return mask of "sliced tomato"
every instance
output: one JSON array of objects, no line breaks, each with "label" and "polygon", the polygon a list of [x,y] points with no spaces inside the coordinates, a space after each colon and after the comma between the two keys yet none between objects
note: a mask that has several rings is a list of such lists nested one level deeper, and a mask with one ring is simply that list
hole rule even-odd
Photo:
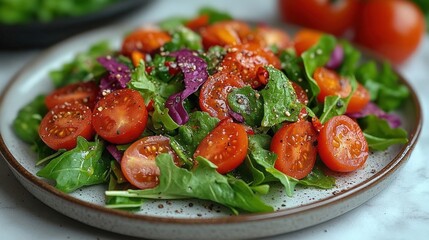
[{"label": "sliced tomato", "polygon": [[[319,67],[314,72],[313,76],[320,89],[320,92],[317,98],[319,102],[323,102],[326,96],[335,95],[339,96],[343,98],[349,96],[352,89],[350,84],[348,80],[340,76],[334,71],[323,67]],[[358,82],[357,88],[353,94],[349,102],[346,112],[349,113],[359,112],[361,110],[369,103],[370,99],[370,95],[368,90],[362,85]]]},{"label": "sliced tomato", "polygon": [[308,175],[312,170],[316,161],[317,153],[316,143],[317,137],[317,133],[310,122],[302,120],[294,123],[286,124],[275,133],[272,140],[270,150],[277,154],[277,158],[275,164],[275,168],[289,176],[297,179],[301,179]]},{"label": "sliced tomato", "polygon": [[258,68],[266,66],[271,65],[277,68],[281,68],[281,64],[279,59],[275,55],[272,51],[264,48],[260,45],[255,43],[247,43],[241,45],[228,48],[227,53],[224,58],[220,65],[221,71],[226,71],[237,75],[247,84],[255,88],[262,86],[261,82],[258,75]]},{"label": "sliced tomato", "polygon": [[315,30],[305,29],[301,29],[303,30],[298,31],[294,37],[294,47],[297,54],[297,56],[299,56],[304,52],[316,44],[319,40],[323,33]]},{"label": "sliced tomato", "polygon": [[94,131],[91,124],[92,114],[90,109],[88,106],[77,103],[71,104],[67,103],[57,105],[48,111],[48,112],[41,121],[39,129],[39,135],[43,142],[51,148],[55,150],[63,149],[70,150],[77,146],[77,137],[81,136],[88,140],[94,136]]},{"label": "sliced tomato", "polygon": [[95,82],[91,81],[89,82],[80,82],[65,86],[61,88],[57,89],[48,95],[47,95],[45,99],[45,103],[48,109],[52,109],[55,105],[66,103],[64,102],[73,103],[77,102],[88,106],[92,109],[94,107],[99,90],[98,86]]},{"label": "sliced tomato", "polygon": [[194,31],[198,31],[199,29],[208,25],[209,23],[209,16],[205,14],[202,14],[202,15],[195,17],[197,18],[192,19],[185,23],[186,27]]},{"label": "sliced tomato", "polygon": [[244,83],[237,75],[222,71],[221,71],[210,76],[202,86],[200,91],[199,98],[199,102],[200,108],[204,111],[208,113],[213,117],[216,117],[222,120],[223,119],[229,117],[228,113],[229,109],[227,99],[228,94],[235,88],[240,88],[246,85]]},{"label": "sliced tomato", "polygon": [[201,156],[207,159],[216,165],[218,173],[224,174],[233,170],[243,162],[247,154],[248,140],[246,129],[243,125],[231,122],[232,121],[224,121],[220,124],[209,133],[201,142],[198,146],[194,154],[194,158]]},{"label": "sliced tomato", "polygon": [[146,126],[148,115],[144,100],[138,91],[130,89],[121,89],[112,92],[99,100],[94,109],[93,118],[93,125],[96,132],[104,139],[112,143],[119,144],[125,144],[137,139],[143,132]]},{"label": "sliced tomato", "polygon": [[134,186],[141,189],[154,188],[159,184],[160,171],[155,161],[156,156],[162,153],[168,153],[172,156],[175,163],[178,167],[180,165],[180,161],[174,151],[170,146],[170,141],[168,137],[162,136],[147,136],[135,142],[128,147],[121,160],[121,170],[126,179]]},{"label": "sliced tomato", "polygon": [[[303,88],[301,86],[294,82],[291,82],[295,92],[297,96],[297,100],[301,103],[305,105],[307,105],[309,101],[307,94]],[[307,115],[307,111],[305,107],[303,107],[300,112],[299,117],[301,119],[305,118]]]},{"label": "sliced tomato", "polygon": [[318,151],[321,159],[331,170],[341,172],[351,172],[363,166],[369,155],[367,142],[358,124],[350,118],[344,115],[336,116],[327,121],[321,131],[318,138]]},{"label": "sliced tomato", "polygon": [[274,46],[279,49],[285,49],[291,46],[292,46],[292,41],[288,34],[284,31],[283,30],[267,26],[268,25],[258,25],[253,31],[250,37],[250,42],[255,42],[259,44],[264,47],[270,47]]},{"label": "sliced tomato", "polygon": [[133,51],[139,51],[143,53],[151,53],[158,49],[166,43],[171,41],[171,36],[166,32],[159,29],[153,28],[141,28],[132,32],[128,35],[124,39],[122,44],[121,53],[127,56],[131,56]]},{"label": "sliced tomato", "polygon": [[228,46],[236,45],[244,43],[251,32],[249,25],[247,23],[235,20],[225,21],[218,22],[200,29],[200,36],[201,34],[203,44],[206,49],[210,48],[212,46],[225,46],[230,45]]}]

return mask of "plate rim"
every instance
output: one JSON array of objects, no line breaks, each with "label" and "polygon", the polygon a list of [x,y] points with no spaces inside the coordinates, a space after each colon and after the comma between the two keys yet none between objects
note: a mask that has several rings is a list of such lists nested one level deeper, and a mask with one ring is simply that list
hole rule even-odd
[{"label": "plate rim", "polygon": [[[0,153],[11,168],[30,182],[45,191],[70,203],[76,204],[89,210],[94,210],[105,214],[153,223],[172,224],[179,224],[214,225],[230,223],[246,223],[264,220],[272,220],[280,218],[292,217],[301,214],[339,202],[359,194],[372,187],[401,168],[402,165],[407,161],[415,146],[420,135],[423,123],[421,104],[416,92],[408,81],[404,78],[402,74],[395,69],[395,73],[399,76],[399,80],[410,90],[410,100],[415,108],[415,121],[413,124],[414,128],[409,130],[409,141],[401,147],[398,153],[386,166],[364,181],[350,188],[339,193],[323,199],[297,207],[265,213],[250,213],[208,218],[173,218],[158,216],[151,216],[131,213],[123,210],[112,209],[78,199],[60,191],[44,180],[37,177],[29,172],[16,160],[11,151],[7,148],[5,140],[0,131]],[[14,83],[35,66],[36,66],[45,59],[68,44],[78,40],[86,35],[92,35],[97,32],[109,30],[111,28],[106,28],[80,34],[57,43],[43,51],[18,70],[7,83],[3,89],[0,96],[0,110],[3,106],[5,97],[12,87]],[[381,61],[378,57],[364,50],[364,54],[379,62]]]}]

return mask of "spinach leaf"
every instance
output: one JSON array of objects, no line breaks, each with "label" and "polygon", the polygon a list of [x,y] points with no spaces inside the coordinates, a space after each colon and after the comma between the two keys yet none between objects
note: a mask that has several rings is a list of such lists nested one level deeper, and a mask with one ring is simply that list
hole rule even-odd
[{"label": "spinach leaf", "polygon": [[338,73],[342,76],[353,76],[358,66],[359,62],[361,58],[361,53],[355,48],[347,41],[340,41],[339,43],[343,49],[344,55],[342,63],[338,69]]},{"label": "spinach leaf", "polygon": [[77,142],[77,147],[62,154],[58,157],[50,161],[44,168],[37,172],[37,176],[51,179],[56,181],[56,188],[66,193],[71,192],[81,187],[106,182],[110,171],[110,162],[102,158],[103,147],[103,143],[97,139],[95,142],[89,142],[82,137],[79,136]]},{"label": "spinach leaf", "polygon": [[261,90],[260,93],[263,98],[264,115],[260,126],[266,127],[270,127],[285,121],[296,121],[298,117],[301,107],[299,103],[295,92],[290,82],[283,72],[274,68],[270,66],[266,68],[269,74],[269,79],[267,84],[264,89]]},{"label": "spinach leaf", "polygon": [[370,148],[374,150],[379,150],[384,151],[390,146],[394,144],[403,144],[408,142],[407,133],[404,129],[400,128],[391,128],[387,121],[383,119],[377,117],[373,115],[368,115],[368,116],[359,120],[359,124],[363,130],[364,135],[367,141]]},{"label": "spinach leaf", "polygon": [[39,137],[38,131],[40,123],[44,116],[48,111],[45,105],[45,96],[39,95],[33,100],[29,103],[20,109],[17,115],[12,124],[12,127],[16,135],[22,140],[28,143],[33,144],[38,141]]},{"label": "spinach leaf", "polygon": [[334,49],[336,45],[336,37],[329,35],[323,35],[320,39],[317,44],[312,47],[301,55],[304,65],[306,79],[308,82],[310,92],[309,93],[309,97],[310,103],[319,93],[321,91],[313,77],[313,74],[317,67],[323,66],[330,60],[331,54]]},{"label": "spinach leaf", "polygon": [[186,49],[198,51],[203,49],[202,40],[200,35],[188,28],[182,25],[178,26],[169,32],[172,37],[171,41],[166,43],[161,49],[162,51],[171,52],[177,51],[182,49]]},{"label": "spinach leaf", "polygon": [[105,68],[100,65],[97,60],[98,57],[103,56],[109,55],[113,53],[107,41],[103,41],[95,44],[90,47],[88,51],[79,53],[73,58],[73,60],[63,65],[60,69],[51,71],[49,75],[52,80],[54,85],[56,88],[64,86],[69,84],[83,81],[87,81],[100,78],[106,71]]},{"label": "spinach leaf", "polygon": [[158,186],[152,189],[141,190],[115,191],[106,191],[107,196],[139,197],[143,198],[164,199],[194,198],[210,200],[228,207],[235,213],[239,210],[250,212],[269,212],[274,211],[272,207],[264,203],[252,190],[244,181],[235,178],[222,175],[217,172],[214,164],[207,160],[201,157],[195,158],[198,162],[197,167],[190,171],[176,166],[170,154],[161,154],[156,157],[156,162],[160,170],[160,182]]},{"label": "spinach leaf", "polygon": [[213,8],[207,7],[203,7],[205,8],[201,8],[198,13],[199,16],[203,15],[207,15],[209,18],[208,23],[211,24],[215,23],[215,22],[231,20],[233,19],[231,15],[225,12],[219,11]]},{"label": "spinach leaf", "polygon": [[[279,59],[281,62],[281,68],[289,79],[301,85],[304,83],[303,80],[305,77],[305,73],[303,67],[303,63],[302,58],[301,58],[297,56],[296,55],[295,51],[288,49],[281,51],[279,55]],[[308,84],[301,86],[305,89],[309,89]]]},{"label": "spinach leaf", "polygon": [[235,112],[239,113],[244,119],[244,121],[247,125],[257,127],[255,126],[259,126],[262,120],[264,113],[263,102],[261,97],[260,99],[260,94],[250,86],[246,86],[242,88],[238,88],[234,89],[229,93],[227,98],[229,107]]},{"label": "spinach leaf", "polygon": [[178,134],[172,138],[181,146],[182,151],[186,157],[186,159],[191,159],[195,151],[199,144],[215,127],[219,121],[217,118],[211,117],[208,113],[200,111],[196,111],[191,113],[190,113],[188,122],[178,128]]},{"label": "spinach leaf", "polygon": [[201,57],[206,60],[207,65],[208,63],[207,70],[211,76],[212,75],[217,71],[217,68],[220,63],[223,59],[226,54],[226,49],[220,46],[213,46],[209,48],[205,54],[201,54]]},{"label": "spinach leaf", "polygon": [[300,180],[299,180],[298,184],[304,186],[321,188],[322,189],[330,189],[334,187],[335,185],[336,180],[334,177],[326,175],[323,171],[323,166],[322,164],[319,160],[315,165],[310,174],[309,174],[304,178]]}]

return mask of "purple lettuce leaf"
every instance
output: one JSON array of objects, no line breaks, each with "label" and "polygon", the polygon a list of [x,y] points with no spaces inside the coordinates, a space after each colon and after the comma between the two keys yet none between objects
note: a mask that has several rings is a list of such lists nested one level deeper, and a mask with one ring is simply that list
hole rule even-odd
[{"label": "purple lettuce leaf", "polygon": [[369,115],[374,115],[378,117],[379,118],[386,120],[389,124],[391,128],[396,128],[400,126],[401,125],[401,121],[400,117],[394,114],[387,113],[385,112],[374,103],[371,102],[367,104],[365,108],[360,111],[361,112],[346,114],[350,117],[355,118],[361,118],[365,117]]},{"label": "purple lettuce leaf", "polygon": [[169,110],[169,115],[177,124],[182,125],[186,123],[189,119],[188,113],[186,111],[183,105],[184,100],[199,89],[200,86],[206,81],[208,77],[207,64],[203,59],[196,55],[193,51],[187,49],[183,49],[172,53],[171,52],[170,56],[176,57],[177,64],[181,70],[184,75],[184,79],[185,89],[181,92],[175,94],[169,97],[165,104],[165,105]]},{"label": "purple lettuce leaf", "polygon": [[101,93],[108,91],[108,92],[113,91],[118,89],[122,89],[127,87],[127,83],[131,80],[131,70],[126,65],[119,62],[110,56],[106,56],[104,57],[100,57],[96,60],[109,72],[105,76],[100,79],[100,89]]},{"label": "purple lettuce leaf", "polygon": [[331,52],[330,60],[326,63],[325,67],[329,68],[330,69],[336,69],[342,64],[344,57],[344,51],[341,45],[336,45],[332,53]]},{"label": "purple lettuce leaf", "polygon": [[123,151],[118,150],[116,146],[112,144],[108,144],[106,147],[107,150],[118,163],[120,163],[123,156]]}]

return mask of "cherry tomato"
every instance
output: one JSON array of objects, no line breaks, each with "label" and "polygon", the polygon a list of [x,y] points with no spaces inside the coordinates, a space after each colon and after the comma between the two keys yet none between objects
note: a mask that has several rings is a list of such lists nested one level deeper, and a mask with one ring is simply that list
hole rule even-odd
[{"label": "cherry tomato", "polygon": [[141,189],[154,188],[159,184],[160,171],[155,161],[156,156],[162,153],[168,153],[172,156],[176,166],[180,166],[178,157],[170,146],[170,141],[168,137],[160,136],[148,136],[136,141],[127,148],[121,160],[121,170],[127,180],[134,186]]},{"label": "cherry tomato", "polygon": [[98,96],[99,88],[95,82],[89,81],[91,82],[80,82],[65,86],[61,88],[57,89],[48,95],[45,99],[45,103],[48,109],[52,109],[55,105],[66,103],[64,102],[72,103],[77,102],[88,106],[92,109],[94,107],[97,96]]},{"label": "cherry tomato", "polygon": [[229,72],[233,74],[237,74],[245,83],[253,87],[253,88],[257,88],[261,86],[258,76],[258,69],[265,66],[272,65],[277,68],[281,68],[281,64],[279,59],[275,56],[273,52],[263,48],[259,44],[253,43],[247,43],[241,45],[235,46],[228,48],[228,52],[221,63],[220,66],[221,71],[225,71]]},{"label": "cherry tomato", "polygon": [[[307,94],[303,88],[301,86],[294,82],[291,82],[295,92],[297,96],[297,100],[301,103],[305,105],[307,105],[309,101]],[[299,119],[302,119],[306,117],[308,113],[307,114],[307,109],[304,107],[300,110]]]},{"label": "cherry tomato", "polygon": [[248,140],[246,128],[242,125],[228,121],[225,121],[221,124],[220,124],[205,137],[198,146],[194,154],[194,158],[201,156],[209,160],[217,166],[217,171],[222,174],[230,172],[240,165],[244,160],[247,154]]},{"label": "cherry tomato", "polygon": [[[335,95],[339,96],[343,98],[349,96],[351,90],[351,85],[348,80],[340,76],[334,71],[323,67],[319,67],[314,72],[313,76],[320,89],[320,92],[317,98],[319,102],[323,102],[326,96]],[[367,89],[359,83],[358,84],[357,89],[353,94],[348,104],[346,112],[349,113],[358,112],[366,106],[370,100],[370,95]]]},{"label": "cherry tomato", "polygon": [[358,124],[350,118],[344,115],[336,116],[327,121],[319,134],[318,141],[318,150],[321,160],[332,170],[340,172],[351,172],[363,166],[369,154],[367,142]]},{"label": "cherry tomato", "polygon": [[270,47],[274,46],[279,49],[285,49],[291,46],[292,45],[292,41],[288,34],[284,31],[280,29],[275,28],[263,25],[260,25],[255,28],[250,37],[251,39],[248,41],[257,43],[264,47]]},{"label": "cherry tomato", "polygon": [[58,104],[50,110],[48,112],[41,121],[39,129],[39,135],[43,142],[51,148],[55,150],[63,149],[70,150],[77,146],[77,137],[81,136],[88,140],[94,136],[94,131],[91,124],[92,114],[90,108],[85,105],[77,103],[70,104],[70,103]]},{"label": "cherry tomato", "polygon": [[244,83],[237,75],[222,71],[221,71],[210,76],[202,86],[200,91],[199,98],[199,105],[202,110],[208,113],[213,117],[216,117],[222,120],[223,119],[229,117],[229,109],[227,99],[228,94],[235,88],[240,88],[246,85]]},{"label": "cherry tomato", "polygon": [[356,42],[386,57],[395,63],[401,63],[411,56],[418,46],[422,39],[425,33],[425,21],[422,13],[412,1],[402,0],[369,0],[364,1],[356,29],[355,38]]},{"label": "cherry tomato", "polygon": [[219,46],[236,45],[241,44],[246,41],[251,31],[250,27],[245,23],[240,21],[234,20],[229,21],[224,21],[218,22],[200,29],[200,33],[204,47],[207,49],[212,46],[218,45]]},{"label": "cherry tomato", "polygon": [[279,9],[283,21],[318,30],[336,35],[340,35],[353,26],[358,14],[359,6],[359,0],[339,0],[335,1],[329,0],[279,0]]},{"label": "cherry tomato", "polygon": [[125,144],[137,139],[143,132],[146,126],[148,115],[144,100],[138,91],[130,89],[121,89],[112,92],[99,100],[94,109],[93,118],[93,125],[95,130],[103,139],[116,144]]},{"label": "cherry tomato", "polygon": [[130,56],[133,51],[139,51],[143,53],[151,53],[158,49],[166,43],[172,40],[169,34],[159,29],[151,28],[141,28],[134,31],[125,37],[124,42],[123,40],[121,51],[123,55]]},{"label": "cherry tomato", "polygon": [[317,137],[317,133],[310,122],[301,120],[301,121],[283,125],[275,134],[272,140],[270,150],[277,154],[277,158],[275,164],[275,168],[289,176],[297,179],[301,179],[308,175],[312,170],[316,161],[317,153],[316,143]]},{"label": "cherry tomato", "polygon": [[294,37],[294,46],[297,56],[299,56],[318,42],[323,33],[318,31],[307,29],[303,29],[299,31],[298,31]]},{"label": "cherry tomato", "polygon": [[191,21],[186,22],[186,27],[194,31],[197,31],[203,27],[207,26],[209,23],[209,16],[205,14],[198,16],[196,18],[189,20]]}]

